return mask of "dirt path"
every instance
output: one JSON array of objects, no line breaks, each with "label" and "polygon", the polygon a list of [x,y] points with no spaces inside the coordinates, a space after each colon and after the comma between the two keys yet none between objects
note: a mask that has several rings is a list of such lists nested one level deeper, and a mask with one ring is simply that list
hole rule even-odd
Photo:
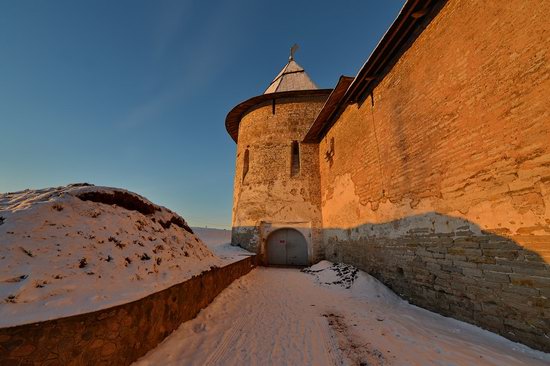
[{"label": "dirt path", "polygon": [[158,347],[135,364],[140,365],[405,365],[446,365],[450,364],[463,365],[544,365],[544,361],[534,359],[546,356],[478,328],[419,309],[399,299],[387,289],[369,276],[361,273],[350,290],[340,286],[324,284],[323,280],[294,269],[274,268],[259,268],[234,283],[217,297],[214,302],[195,319],[184,324]]}]

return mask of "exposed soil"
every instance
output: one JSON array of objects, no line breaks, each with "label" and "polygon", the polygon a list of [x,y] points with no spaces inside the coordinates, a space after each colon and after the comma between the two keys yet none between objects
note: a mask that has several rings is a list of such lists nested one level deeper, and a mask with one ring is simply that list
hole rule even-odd
[{"label": "exposed soil", "polygon": [[145,215],[150,215],[155,213],[158,209],[152,204],[147,203],[137,197],[136,196],[126,192],[116,191],[111,192],[94,191],[90,192],[84,192],[75,196],[84,201],[89,201],[111,205],[115,205],[124,208],[128,210],[137,211]]}]

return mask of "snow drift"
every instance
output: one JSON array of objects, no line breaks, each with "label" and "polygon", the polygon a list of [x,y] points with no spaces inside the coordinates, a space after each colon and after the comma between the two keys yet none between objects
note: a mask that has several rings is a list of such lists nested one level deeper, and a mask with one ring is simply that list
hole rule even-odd
[{"label": "snow drift", "polygon": [[183,281],[221,263],[193,232],[181,216],[134,193],[120,189],[79,184],[62,187],[0,194],[0,328],[92,311],[135,300]]}]

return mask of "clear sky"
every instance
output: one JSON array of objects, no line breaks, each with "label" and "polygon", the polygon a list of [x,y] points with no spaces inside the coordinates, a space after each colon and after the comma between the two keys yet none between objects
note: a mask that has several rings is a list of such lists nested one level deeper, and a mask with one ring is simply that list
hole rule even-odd
[{"label": "clear sky", "polygon": [[321,88],[332,88],[341,74],[355,75],[400,10],[404,0],[376,1],[372,0],[322,1],[288,0],[269,1],[249,0],[216,1],[120,0],[50,0],[0,0],[0,192],[62,185],[81,182],[126,188],[178,212],[193,226],[230,227],[235,150],[235,144],[225,131],[224,120],[228,111],[241,101],[262,93],[273,78],[286,63],[290,46],[295,42],[301,46],[295,58]]}]

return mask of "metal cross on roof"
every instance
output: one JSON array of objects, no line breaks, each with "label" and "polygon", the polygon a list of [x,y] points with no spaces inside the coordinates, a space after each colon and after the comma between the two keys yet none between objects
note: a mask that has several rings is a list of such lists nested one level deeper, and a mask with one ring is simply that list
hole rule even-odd
[{"label": "metal cross on roof", "polygon": [[299,48],[298,44],[295,43],[291,48],[290,51],[289,61],[295,60],[294,59],[294,55],[295,53]]}]

